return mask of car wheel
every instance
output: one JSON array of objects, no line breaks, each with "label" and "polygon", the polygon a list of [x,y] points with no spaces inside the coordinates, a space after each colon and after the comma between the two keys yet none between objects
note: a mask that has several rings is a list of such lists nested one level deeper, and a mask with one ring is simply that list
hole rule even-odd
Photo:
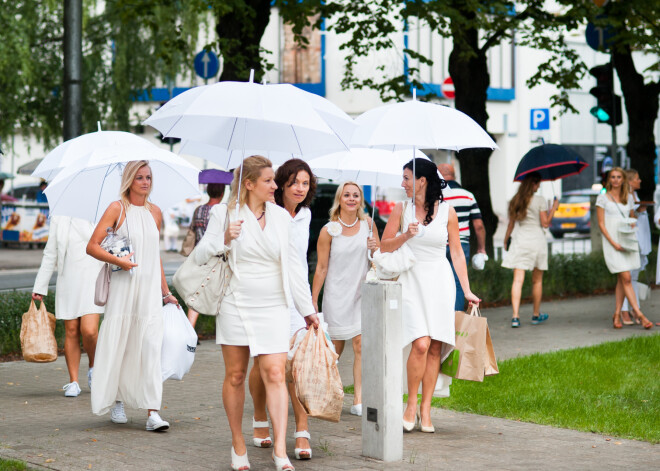
[{"label": "car wheel", "polygon": [[561,239],[565,236],[563,235],[565,234],[556,232],[551,232],[552,236],[557,239]]}]

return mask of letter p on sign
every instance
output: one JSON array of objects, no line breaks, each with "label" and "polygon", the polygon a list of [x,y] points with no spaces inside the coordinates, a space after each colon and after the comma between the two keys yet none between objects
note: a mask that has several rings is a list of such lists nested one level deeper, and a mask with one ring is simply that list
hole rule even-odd
[{"label": "letter p on sign", "polygon": [[530,118],[530,130],[549,130],[550,126],[550,122],[549,109],[531,109]]}]

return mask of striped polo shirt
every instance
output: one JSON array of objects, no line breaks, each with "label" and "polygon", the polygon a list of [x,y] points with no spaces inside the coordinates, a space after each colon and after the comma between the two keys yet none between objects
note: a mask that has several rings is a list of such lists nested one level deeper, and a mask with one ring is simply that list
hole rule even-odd
[{"label": "striped polo shirt", "polygon": [[454,209],[457,214],[458,220],[461,243],[469,243],[470,229],[469,224],[471,220],[483,218],[482,217],[474,195],[470,192],[464,189],[454,180],[447,180],[448,187],[443,190],[444,200],[448,202]]}]

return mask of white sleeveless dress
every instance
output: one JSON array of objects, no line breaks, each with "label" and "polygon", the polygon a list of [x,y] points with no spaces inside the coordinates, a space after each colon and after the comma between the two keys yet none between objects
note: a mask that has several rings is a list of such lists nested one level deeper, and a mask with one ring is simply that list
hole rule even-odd
[{"label": "white sleeveless dress", "polygon": [[92,412],[98,415],[105,414],[114,404],[116,400],[122,401],[130,408],[160,410],[162,401],[161,349],[163,333],[159,241],[159,232],[152,214],[145,206],[131,206],[126,211],[126,219],[117,231],[121,236],[129,236],[133,247],[136,266],[133,274],[123,270],[112,273],[109,294],[97,344],[91,396]]},{"label": "white sleeveless dress", "polygon": [[369,268],[369,262],[367,256],[367,240],[369,232],[367,220],[361,220],[359,232],[352,236],[345,236],[341,234],[332,238],[328,264],[328,270],[325,281],[322,304],[324,319],[328,326],[328,332],[332,340],[349,340],[361,334],[361,287]]},{"label": "white sleeveless dress", "polygon": [[[406,242],[416,258],[416,262],[411,269],[401,274],[398,280],[402,286],[403,346],[407,345],[418,338],[427,336],[453,347],[455,343],[455,313],[454,308],[456,289],[451,267],[446,257],[446,248],[448,240],[448,233],[447,229],[449,204],[444,202],[439,204],[436,216],[430,224],[424,227],[422,236],[414,237]],[[412,219],[411,210],[405,210],[403,227],[405,232]],[[443,360],[451,352],[452,348],[443,348]]]}]

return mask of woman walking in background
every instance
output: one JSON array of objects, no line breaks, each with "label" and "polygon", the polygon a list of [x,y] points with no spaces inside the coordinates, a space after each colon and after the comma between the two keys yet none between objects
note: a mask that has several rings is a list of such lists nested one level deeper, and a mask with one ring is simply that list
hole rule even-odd
[{"label": "woman walking in background", "polygon": [[526,271],[532,270],[533,325],[539,324],[548,319],[548,314],[540,312],[540,308],[543,286],[543,272],[548,269],[548,254],[546,236],[544,229],[549,227],[559,203],[555,197],[552,207],[548,210],[546,200],[542,197],[535,194],[541,183],[541,176],[533,171],[521,183],[516,194],[509,203],[508,213],[509,221],[505,236],[505,247],[507,251],[503,258],[502,267],[513,269],[513,281],[511,291],[511,300],[513,312],[511,323],[511,327],[515,328],[520,327],[519,312],[522,288]]},{"label": "woman walking in background", "polygon": [[[311,212],[309,207],[314,197],[316,189],[316,179],[307,163],[299,159],[290,159],[279,167],[275,175],[275,182],[277,186],[274,196],[277,205],[284,208],[289,214],[291,218],[291,225],[290,236],[295,247],[297,259],[306,274],[308,273],[307,254],[309,239],[309,228],[311,220]],[[253,426],[254,430],[253,445],[259,447],[269,447],[272,443],[269,434],[269,426],[266,413],[266,390],[260,373],[259,362],[259,357],[255,357],[253,366],[249,375],[249,387],[254,406]],[[295,459],[311,459],[312,454],[308,424],[308,416],[297,397],[293,383],[287,383],[288,390],[295,416],[296,430],[294,437],[296,441],[295,448]],[[290,333],[290,338],[299,330],[306,327],[306,322],[293,305],[290,309],[290,318],[291,322]]]},{"label": "woman walking in background", "polygon": [[[403,430],[410,433],[418,422],[422,432],[435,432],[430,415],[432,398],[437,385],[441,361],[451,353],[455,344],[455,284],[452,270],[446,255],[447,244],[467,302],[477,304],[481,300],[470,291],[464,252],[461,246],[456,211],[443,199],[442,188],[447,184],[439,177],[436,165],[426,159],[416,158],[414,176],[412,160],[404,166],[402,186],[410,199],[415,195],[413,217],[410,204],[396,204],[383,234],[382,252],[392,252],[407,244],[417,260],[415,264],[398,277],[402,287],[403,345],[413,344],[406,364],[407,374],[408,399],[403,416]],[[420,382],[422,387],[422,398],[420,408],[417,407]],[[404,231],[397,236],[402,220]],[[420,223],[423,227],[423,234],[419,237]]]},{"label": "woman walking in background", "polygon": [[[190,227],[194,231],[195,237],[195,246],[200,242],[207,228],[210,216],[210,212],[213,207],[221,202],[225,191],[225,183],[208,183],[206,190],[210,200],[205,204],[197,207],[194,212]],[[218,170],[211,169],[200,172],[200,181],[204,178],[206,182],[214,178],[218,180],[223,177]],[[188,319],[194,328],[200,314],[191,308],[188,308]],[[211,170],[215,173],[208,174]]]},{"label": "woman walking in background", "polygon": [[624,296],[627,300],[636,319],[640,321],[645,329],[653,328],[653,323],[646,318],[639,308],[632,284],[631,270],[640,269],[640,260],[639,249],[636,240],[633,245],[624,247],[620,229],[630,230],[629,218],[634,218],[634,198],[630,191],[625,171],[619,167],[614,167],[609,174],[606,185],[606,193],[599,195],[596,202],[596,210],[603,241],[603,253],[608,270],[612,273],[617,275],[617,282],[615,292],[615,312],[613,316],[613,326],[616,330],[622,327],[621,314]]},{"label": "woman walking in background", "polygon": [[[294,470],[286,454],[287,394],[285,379],[285,363],[289,348],[290,310],[293,305],[309,325],[319,326],[311,298],[307,276],[298,258],[297,251],[291,236],[291,217],[286,210],[272,203],[276,187],[271,161],[261,156],[252,156],[244,159],[242,167],[236,168],[228,205],[217,205],[212,208],[207,230],[194,253],[197,263],[202,264],[221,253],[229,253],[229,263],[233,273],[227,294],[223,298],[216,321],[216,343],[221,344],[225,370],[222,397],[232,435],[231,466],[233,470],[246,470],[250,468],[242,427],[245,392],[244,384],[250,356],[259,356],[258,364],[265,387],[268,410],[273,424],[274,440],[273,460],[278,470]],[[240,208],[238,216],[227,208],[233,208],[238,200]],[[229,220],[225,230],[226,216]]]},{"label": "woman walking in background", "polygon": [[352,340],[354,355],[353,373],[354,379],[354,402],[349,413],[362,416],[361,390],[361,287],[369,268],[367,250],[374,251],[379,247],[379,239],[377,229],[370,238],[371,219],[364,212],[365,205],[362,187],[351,181],[338,185],[333,205],[330,211],[330,222],[323,227],[320,233],[317,245],[317,264],[312,287],[312,295],[314,304],[317,309],[320,292],[325,283],[323,298],[323,316],[328,325],[328,332],[335,346],[337,354],[341,356],[347,340]]},{"label": "woman walking in background", "polygon": [[[165,431],[170,425],[157,414],[162,402],[161,349],[163,333],[162,312],[163,302],[178,304],[176,298],[169,292],[160,257],[159,243],[162,218],[160,209],[147,201],[152,189],[152,175],[149,161],[127,162],[122,174],[120,200],[112,203],[104,213],[87,246],[87,253],[98,260],[119,266],[122,270],[113,272],[104,317],[99,336],[95,370],[92,382],[92,411],[99,416],[110,410],[112,422],[121,424],[127,422],[124,405],[134,408],[147,410],[148,416],[145,428],[149,431]],[[100,245],[111,226],[119,236],[127,237],[132,245],[133,253],[120,258],[105,251]]]},{"label": "woman walking in background", "polygon": [[65,397],[77,397],[81,391],[78,379],[81,355],[80,342],[81,335],[84,349],[87,354],[89,367],[87,375],[87,384],[91,388],[100,314],[104,312],[104,307],[94,305],[95,280],[103,264],[86,254],[86,247],[94,229],[93,224],[86,220],[64,216],[51,216],[50,221],[49,237],[45,248],[40,268],[37,274],[32,292],[32,299],[41,301],[48,293],[48,287],[53,271],[57,268],[58,275],[55,296],[55,317],[64,321],[65,331],[64,353],[70,380],[63,388]]}]

